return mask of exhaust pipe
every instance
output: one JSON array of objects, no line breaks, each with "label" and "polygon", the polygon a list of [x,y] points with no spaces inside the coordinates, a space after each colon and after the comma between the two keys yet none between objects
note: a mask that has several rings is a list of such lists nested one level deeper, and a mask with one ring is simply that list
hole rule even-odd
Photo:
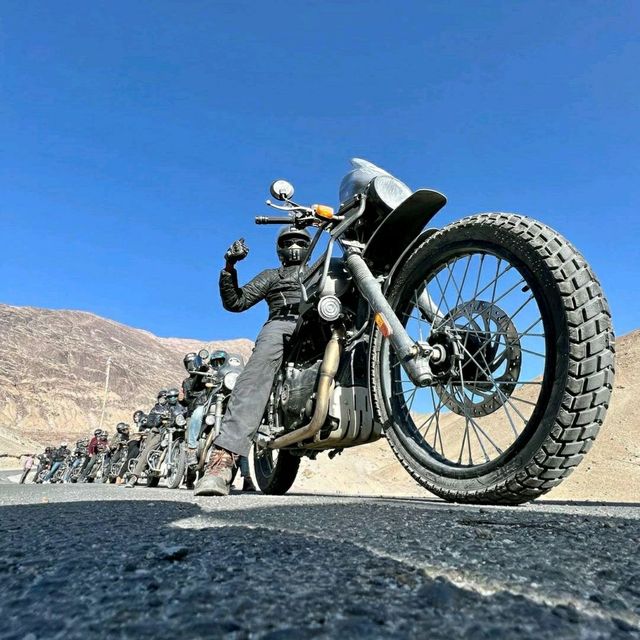
[{"label": "exhaust pipe", "polygon": [[328,412],[331,395],[334,388],[334,379],[338,369],[342,348],[341,343],[344,337],[344,331],[340,329],[335,329],[331,338],[326,347],[324,357],[320,369],[320,377],[318,382],[316,404],[314,414],[311,420],[307,425],[277,438],[267,446],[271,449],[278,449],[292,445],[317,435],[325,422]]}]

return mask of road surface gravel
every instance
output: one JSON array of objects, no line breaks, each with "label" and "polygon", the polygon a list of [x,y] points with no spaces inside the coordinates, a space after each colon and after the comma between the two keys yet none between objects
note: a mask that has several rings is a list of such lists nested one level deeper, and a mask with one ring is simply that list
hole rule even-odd
[{"label": "road surface gravel", "polygon": [[236,493],[227,498],[195,498],[185,490],[135,488],[130,490],[110,485],[17,485],[0,481],[0,638],[18,640],[89,638],[259,638],[265,640],[319,638],[407,638],[411,639],[496,638],[640,638],[640,505],[541,502],[517,508],[459,506],[432,499],[295,495],[276,497]]}]

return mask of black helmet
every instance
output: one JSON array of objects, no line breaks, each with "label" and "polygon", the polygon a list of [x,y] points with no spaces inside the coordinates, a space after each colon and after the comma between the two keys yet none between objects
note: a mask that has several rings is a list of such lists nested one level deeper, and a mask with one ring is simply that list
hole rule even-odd
[{"label": "black helmet", "polygon": [[311,242],[311,236],[306,230],[297,228],[293,226],[284,226],[278,234],[277,243],[277,254],[283,266],[300,265],[306,257],[307,251]]},{"label": "black helmet", "polygon": [[172,388],[167,391],[167,401],[171,404],[176,404],[177,401],[179,396],[179,390],[176,388]]},{"label": "black helmet", "polygon": [[196,368],[194,364],[198,356],[195,352],[190,352],[185,355],[183,361],[186,371],[192,371]]},{"label": "black helmet", "polygon": [[98,437],[102,432],[103,431],[99,428],[95,430],[94,431],[94,436]]},{"label": "black helmet", "polygon": [[160,401],[163,397],[166,402],[167,390],[163,389],[159,391],[157,395],[157,399],[159,403],[163,404],[165,403]]},{"label": "black helmet", "polygon": [[140,423],[145,415],[143,411],[141,410],[136,410],[133,415],[133,419],[135,423]]},{"label": "black helmet", "polygon": [[123,434],[128,434],[129,432],[129,425],[125,423],[121,422],[117,424],[116,429],[118,433]]}]

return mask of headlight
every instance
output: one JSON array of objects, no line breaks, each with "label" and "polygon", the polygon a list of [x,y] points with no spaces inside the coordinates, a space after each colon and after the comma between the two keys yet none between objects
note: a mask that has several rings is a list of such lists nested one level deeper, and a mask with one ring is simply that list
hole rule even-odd
[{"label": "headlight", "polygon": [[175,424],[178,426],[182,426],[186,425],[186,418],[181,414],[180,414],[175,417]]},{"label": "headlight", "polygon": [[209,352],[205,347],[198,352],[199,357],[203,360],[205,360],[208,358],[209,358],[210,353]]},{"label": "headlight", "polygon": [[241,360],[237,357],[234,356],[229,358],[228,363],[231,366],[241,366],[242,364]]},{"label": "headlight", "polygon": [[226,388],[230,390],[234,389],[239,373],[235,372],[229,372],[224,376],[223,383]]},{"label": "headlight", "polygon": [[205,423],[209,426],[211,426],[215,424],[215,415],[213,414],[208,414],[205,418]]}]

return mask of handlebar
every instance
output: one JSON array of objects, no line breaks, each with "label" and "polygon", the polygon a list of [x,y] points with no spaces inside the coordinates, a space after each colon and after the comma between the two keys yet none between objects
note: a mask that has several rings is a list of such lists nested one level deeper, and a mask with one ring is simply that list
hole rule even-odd
[{"label": "handlebar", "polygon": [[255,223],[259,225],[276,224],[293,224],[294,219],[288,216],[284,217],[277,217],[259,216],[255,216]]}]

